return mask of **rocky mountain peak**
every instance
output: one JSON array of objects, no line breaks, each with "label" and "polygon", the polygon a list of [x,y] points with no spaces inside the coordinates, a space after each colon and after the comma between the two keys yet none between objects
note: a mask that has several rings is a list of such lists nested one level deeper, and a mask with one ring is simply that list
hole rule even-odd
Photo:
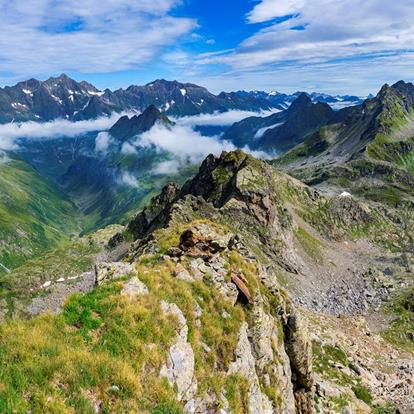
[{"label": "rocky mountain peak", "polygon": [[150,105],[141,115],[135,115],[130,118],[127,116],[123,116],[110,128],[109,133],[114,137],[122,141],[126,140],[150,130],[157,122],[167,126],[173,125],[173,122],[167,117],[159,111],[159,109],[154,105]]}]

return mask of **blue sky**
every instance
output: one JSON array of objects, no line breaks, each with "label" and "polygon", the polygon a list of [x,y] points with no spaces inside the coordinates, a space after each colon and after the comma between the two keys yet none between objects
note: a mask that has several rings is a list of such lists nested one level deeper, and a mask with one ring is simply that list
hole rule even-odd
[{"label": "blue sky", "polygon": [[364,95],[377,91],[385,82],[392,83],[400,79],[412,81],[414,70],[414,37],[412,0],[399,0],[395,3],[384,0],[108,0],[13,0],[0,0],[0,14],[2,18],[2,35],[0,39],[0,85],[8,85],[33,76],[42,79],[64,72],[79,80],[86,79],[101,88],[108,87],[112,89],[146,83],[158,78],[174,79],[202,84],[215,92],[223,90],[248,89],[276,90],[290,92],[298,90],[349,93]]}]

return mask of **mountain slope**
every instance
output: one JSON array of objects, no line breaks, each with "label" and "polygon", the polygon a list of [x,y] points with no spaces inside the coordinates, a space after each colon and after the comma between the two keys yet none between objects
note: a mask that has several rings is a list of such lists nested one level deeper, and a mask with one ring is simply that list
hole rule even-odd
[{"label": "mountain slope", "polygon": [[267,117],[251,117],[236,123],[226,131],[223,138],[232,142],[237,146],[242,148],[247,145],[252,149],[257,149],[272,152],[283,152],[293,147],[324,125],[337,122],[344,117],[348,110],[348,108],[337,112],[333,111],[329,105],[325,103],[313,103],[308,95],[302,93],[292,104],[287,110],[272,115]]},{"label": "mountain slope", "polygon": [[[308,93],[308,94],[314,104],[318,102],[328,104],[334,109],[338,110],[345,107],[359,105],[363,103],[364,99],[358,96],[346,95],[332,95],[314,92]],[[248,92],[244,91],[238,91],[237,94],[243,97],[250,96],[266,100],[276,107],[280,105],[283,109],[287,109],[303,92],[296,92],[292,94],[286,94],[275,91],[270,92],[270,93],[262,91],[252,91]]]},{"label": "mountain slope", "polygon": [[1,190],[0,199],[0,262],[8,268],[12,269],[28,258],[32,257],[79,233],[80,227],[78,221],[79,213],[69,199],[52,184],[42,177],[32,167],[20,160],[10,158],[0,164],[0,186]]},{"label": "mountain slope", "polygon": [[155,105],[150,105],[142,114],[131,117],[125,116],[121,117],[109,130],[110,135],[120,141],[125,141],[150,130],[157,122],[167,126],[174,125],[171,121],[157,109]]},{"label": "mountain slope", "polygon": [[302,145],[297,147],[275,163],[288,169],[308,182],[317,183],[326,183],[341,180],[344,186],[352,189],[352,191],[378,201],[383,201],[395,206],[402,200],[412,200],[413,177],[413,135],[414,85],[400,81],[392,86],[385,85],[375,98],[366,100],[362,106],[353,108],[344,122],[327,127],[318,132]]},{"label": "mountain slope", "polygon": [[[383,339],[364,324],[370,307],[378,307],[408,280],[408,271],[395,262],[396,257],[383,247],[387,241],[398,241],[400,230],[398,222],[381,210],[350,197],[327,197],[261,161],[238,151],[206,158],[197,175],[180,188],[171,183],[114,236],[91,236],[89,244],[101,240],[101,252],[96,259],[95,273],[75,273],[76,281],[63,279],[53,270],[46,289],[42,278],[33,285],[33,300],[29,305],[12,298],[18,313],[59,305],[61,313],[0,325],[0,370],[3,386],[0,390],[0,408],[4,411],[38,409],[42,412],[80,411],[163,413],[275,413],[357,412],[361,413],[409,411],[413,406],[410,390],[412,375],[411,343],[405,351]],[[64,303],[63,287],[83,286],[82,294],[72,296]],[[12,273],[5,278],[9,290],[17,280]],[[394,338],[401,335],[408,340],[407,332],[394,326]],[[18,365],[14,362],[16,351],[20,356]],[[392,272],[398,270],[399,278],[395,281]]]}]

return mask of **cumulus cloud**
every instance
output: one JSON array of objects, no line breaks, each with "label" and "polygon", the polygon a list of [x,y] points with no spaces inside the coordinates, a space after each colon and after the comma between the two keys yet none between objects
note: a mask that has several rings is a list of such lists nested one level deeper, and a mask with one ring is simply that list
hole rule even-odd
[{"label": "cumulus cloud", "polygon": [[7,154],[7,153],[1,150],[0,151],[0,165],[4,164],[10,161],[10,159]]},{"label": "cumulus cloud", "polygon": [[52,0],[15,0],[11,2],[7,0],[0,0],[0,14],[2,18],[2,32],[7,35],[0,36],[0,58],[3,72],[10,72],[19,77],[66,71],[73,72],[111,72],[131,69],[150,61],[165,47],[175,44],[180,37],[191,32],[196,26],[196,22],[192,19],[173,16],[174,9],[182,0],[141,0],[137,1],[123,0],[86,0],[81,2],[73,0],[60,1]]},{"label": "cumulus cloud", "polygon": [[97,136],[95,142],[95,151],[99,153],[106,153],[110,145],[112,140],[110,134],[106,132],[99,132]]},{"label": "cumulus cloud", "polygon": [[177,125],[171,128],[159,124],[154,126],[151,130],[141,135],[139,139],[139,146],[146,147],[154,146],[159,149],[170,153],[183,160],[187,160],[191,163],[197,163],[210,153],[218,154],[223,150],[231,150],[235,148],[230,142],[222,141],[217,137],[206,137],[195,131],[191,127],[183,125]]},{"label": "cumulus cloud", "polygon": [[124,142],[121,148],[121,153],[125,155],[132,155],[136,153],[137,152],[136,147],[132,144],[128,142]]},{"label": "cumulus cloud", "polygon": [[139,187],[137,178],[131,173],[129,172],[122,172],[119,176],[117,180],[118,184],[129,187],[137,188]]},{"label": "cumulus cloud", "polygon": [[182,164],[179,159],[173,159],[169,160],[163,161],[157,164],[152,170],[153,174],[159,175],[176,174],[179,170]]},{"label": "cumulus cloud", "polygon": [[0,124],[0,148],[5,149],[12,149],[16,148],[16,142],[19,138],[38,139],[50,139],[62,137],[74,137],[86,133],[94,131],[101,131],[109,128],[119,119],[120,114],[114,114],[110,117],[102,117],[95,120],[91,120],[74,122],[67,120],[60,119],[44,123],[40,123],[31,121],[20,123],[16,123]]},{"label": "cumulus cloud", "polygon": [[267,116],[273,113],[278,112],[278,110],[255,112],[251,111],[232,110],[224,112],[216,112],[212,114],[201,114],[197,115],[178,118],[174,118],[174,122],[182,126],[228,126],[232,124],[248,117],[255,116]]},{"label": "cumulus cloud", "polygon": [[[231,151],[237,149],[232,143],[222,140],[219,136],[207,137],[202,135],[187,125],[175,125],[171,129],[159,124],[154,126],[151,130],[141,135],[137,140],[135,145],[143,147],[155,147],[158,151],[169,153],[170,159],[159,163],[154,167],[152,172],[155,174],[172,174],[177,172],[182,166],[190,164],[198,164],[209,154],[219,155],[223,151]],[[242,149],[258,158],[265,159],[271,159],[271,155],[261,151],[252,151],[247,147]]]}]

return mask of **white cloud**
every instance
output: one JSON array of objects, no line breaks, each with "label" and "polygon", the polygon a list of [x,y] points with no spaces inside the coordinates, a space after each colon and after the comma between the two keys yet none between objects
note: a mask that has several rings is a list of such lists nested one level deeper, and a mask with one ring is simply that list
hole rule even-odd
[{"label": "white cloud", "polygon": [[128,142],[124,142],[121,148],[121,153],[125,155],[131,155],[136,154],[137,150],[135,146],[132,144]]},{"label": "white cloud", "polygon": [[139,187],[137,178],[132,174],[128,172],[122,172],[118,178],[117,180],[118,184],[125,186],[136,188],[138,188]]},{"label": "white cloud", "polygon": [[5,164],[10,161],[10,159],[7,154],[7,153],[1,150],[0,151],[0,165]]},{"label": "white cloud", "polygon": [[295,13],[299,9],[303,7],[306,0],[261,0],[253,9],[248,15],[248,21],[251,23],[259,23],[264,22],[276,17],[285,16]]},{"label": "white cloud", "polygon": [[[222,76],[230,81],[232,76],[241,78],[242,74],[252,82],[259,78],[263,78],[263,72],[273,72],[273,83],[275,78],[280,83],[279,78],[274,75],[280,73],[292,83],[303,82],[300,74],[304,72],[311,73],[314,78],[318,78],[317,65],[335,62],[342,64],[343,72],[335,73],[332,69],[327,79],[319,75],[319,84],[330,78],[347,77],[347,68],[357,61],[362,65],[366,63],[367,72],[363,76],[362,84],[371,77],[369,66],[376,58],[398,54],[405,54],[411,52],[414,39],[414,28],[411,23],[414,17],[414,10],[411,0],[400,0],[396,2],[387,2],[383,0],[261,0],[246,17],[250,23],[268,23],[264,28],[262,24],[257,32],[243,41],[234,51],[208,56],[199,56],[198,64],[226,64],[233,69]],[[290,19],[273,20],[290,14]]]},{"label": "white cloud", "polygon": [[109,133],[105,132],[99,132],[97,136],[95,142],[95,151],[99,153],[106,153],[111,143],[111,137]]},{"label": "white cloud", "polygon": [[[151,130],[143,134],[137,139],[136,144],[142,147],[149,147],[154,146],[161,152],[168,152],[171,158],[156,165],[152,170],[154,174],[175,174],[182,166],[190,164],[199,164],[209,154],[219,155],[223,151],[231,151],[237,149],[232,143],[222,140],[218,136],[212,137],[206,137],[195,131],[189,125],[176,125],[170,128],[160,125],[155,125]],[[271,159],[270,155],[260,151],[252,151],[247,147],[242,149],[258,158],[265,159]]]},{"label": "white cloud", "polygon": [[155,146],[160,150],[168,152],[175,155],[179,159],[193,163],[198,163],[210,153],[217,154],[224,150],[230,150],[235,149],[233,145],[225,141],[221,141],[218,137],[205,137],[188,126],[184,125],[176,125],[170,128],[164,126],[159,124],[154,126],[151,130],[141,135],[138,139],[139,145],[145,147]]},{"label": "white cloud", "polygon": [[197,115],[178,118],[173,119],[178,125],[185,126],[228,126],[232,124],[248,117],[255,116],[267,116],[273,113],[278,112],[278,110],[255,112],[251,111],[231,110],[224,112],[216,112],[212,114],[203,114]]},{"label": "white cloud", "polygon": [[171,160],[163,161],[157,164],[152,170],[153,173],[157,175],[161,175],[174,174],[178,172],[182,164],[179,159],[173,159]]},{"label": "white cloud", "polygon": [[109,72],[125,70],[138,67],[159,55],[161,49],[171,45],[175,45],[180,37],[189,33],[196,27],[196,22],[191,19],[172,16],[171,12],[182,0],[141,0],[137,1],[123,0],[85,0],[81,2],[73,0],[60,1],[52,0],[15,0],[11,2],[7,0],[0,0],[0,14],[2,18],[2,30],[3,34],[0,38],[0,56],[2,71],[12,73],[18,77],[32,76],[66,71],[73,72]]},{"label": "white cloud", "polygon": [[41,139],[48,139],[62,137],[74,137],[88,132],[105,130],[112,126],[119,118],[120,114],[114,114],[109,117],[102,117],[95,120],[91,120],[74,122],[60,119],[44,123],[39,123],[31,121],[20,123],[16,123],[0,124],[0,148],[5,149],[13,149],[18,138]]}]

